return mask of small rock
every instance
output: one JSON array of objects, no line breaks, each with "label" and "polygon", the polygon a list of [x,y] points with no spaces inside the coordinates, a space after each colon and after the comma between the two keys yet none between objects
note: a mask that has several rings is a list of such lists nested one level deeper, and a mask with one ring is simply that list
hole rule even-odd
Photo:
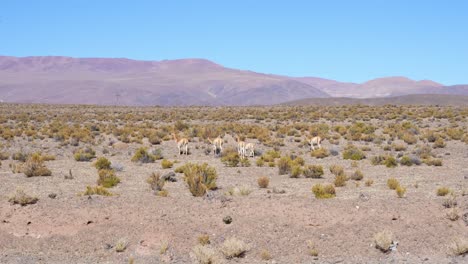
[{"label": "small rock", "polygon": [[362,193],[360,193],[359,198],[361,201],[368,201],[369,199],[369,197]]},{"label": "small rock", "polygon": [[48,196],[49,198],[54,199],[58,196],[57,195],[56,193],[50,193]]},{"label": "small rock", "polygon": [[226,224],[228,224],[232,223],[232,219],[233,220],[231,216],[227,216],[223,218],[223,222]]},{"label": "small rock", "polygon": [[466,213],[464,213],[462,217],[463,220],[468,227],[468,212]]}]

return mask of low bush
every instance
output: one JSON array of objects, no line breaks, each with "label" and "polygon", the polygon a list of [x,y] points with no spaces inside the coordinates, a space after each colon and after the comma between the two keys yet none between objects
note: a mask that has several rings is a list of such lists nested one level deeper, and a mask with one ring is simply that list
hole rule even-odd
[{"label": "low bush", "polygon": [[108,196],[112,196],[113,194],[104,187],[102,186],[96,186],[92,187],[87,185],[86,190],[84,193],[81,194],[86,195],[95,195]]},{"label": "low bush", "polygon": [[173,164],[174,163],[168,160],[164,159],[161,161],[161,165],[163,169],[172,168]]},{"label": "low bush", "polygon": [[322,159],[328,157],[330,154],[328,150],[324,148],[319,148],[321,149],[316,149],[311,152],[311,156],[315,158]]},{"label": "low bush", "polygon": [[383,231],[378,233],[374,236],[374,238],[375,246],[383,252],[388,252],[390,249],[393,243],[393,235],[391,232],[387,231]]},{"label": "low bush", "polygon": [[362,172],[363,171],[357,170],[355,172],[351,174],[351,179],[358,181],[362,180],[364,176]]},{"label": "low bush", "polygon": [[237,150],[231,148],[223,151],[222,155],[221,160],[225,166],[230,167],[237,167],[240,162],[240,157]]},{"label": "low bush", "polygon": [[348,180],[347,176],[344,174],[339,174],[341,175],[336,175],[334,181],[334,185],[337,187],[342,187],[346,185],[346,181]]},{"label": "low bush", "polygon": [[74,153],[74,159],[77,161],[81,162],[85,161],[89,161],[92,159],[96,157],[96,155],[95,151],[91,148],[87,147],[89,148],[80,149]]},{"label": "low bush", "polygon": [[229,238],[225,240],[221,246],[220,250],[227,259],[238,258],[243,256],[246,252],[250,250],[249,246],[244,242],[236,238]]},{"label": "low bush", "polygon": [[12,204],[20,204],[21,206],[25,206],[31,204],[35,204],[38,200],[38,198],[36,197],[30,196],[25,193],[24,190],[20,189],[17,189],[14,195],[11,196],[8,201]]},{"label": "low bush", "polygon": [[320,178],[324,175],[324,171],[322,166],[320,165],[307,165],[303,170],[303,175],[307,178]]},{"label": "low bush", "polygon": [[366,156],[364,152],[356,147],[352,145],[348,145],[343,152],[343,157],[344,159],[355,160],[361,160],[366,158]]},{"label": "low bush", "polygon": [[132,162],[151,163],[152,163],[157,159],[155,155],[148,153],[147,149],[143,147],[137,149],[134,155],[131,160]]},{"label": "low bush", "polygon": [[391,178],[387,180],[387,185],[390,189],[395,190],[399,185],[400,187],[400,185],[397,179],[393,178]]},{"label": "low bush", "polygon": [[266,176],[262,176],[257,179],[258,186],[261,188],[267,188],[269,184],[269,180],[270,181],[268,177]]},{"label": "low bush", "polygon": [[331,184],[325,185],[319,184],[317,184],[312,187],[312,191],[317,199],[323,199],[332,198],[336,196],[335,188]]},{"label": "low bush", "polygon": [[99,170],[110,170],[111,168],[111,163],[108,159],[104,157],[99,157],[94,164],[94,167]]},{"label": "low bush", "polygon": [[98,171],[99,177],[97,181],[97,184],[106,188],[111,188],[115,186],[119,183],[120,183],[120,179],[116,176],[113,170],[109,169],[102,169]]},{"label": "low bush", "polygon": [[445,196],[451,192],[449,188],[445,187],[441,187],[437,189],[437,195],[440,196]]},{"label": "low bush", "polygon": [[40,155],[38,153],[34,153],[36,154],[31,155],[22,166],[21,169],[24,174],[28,177],[41,176],[49,176],[51,175],[51,171],[44,165]]},{"label": "low bush", "polygon": [[185,180],[187,184],[189,189],[193,196],[203,196],[207,190],[213,190],[217,188],[216,182],[217,176],[216,170],[212,167],[211,167],[206,163],[200,164],[202,165],[197,164],[187,163],[183,171],[185,176]]}]

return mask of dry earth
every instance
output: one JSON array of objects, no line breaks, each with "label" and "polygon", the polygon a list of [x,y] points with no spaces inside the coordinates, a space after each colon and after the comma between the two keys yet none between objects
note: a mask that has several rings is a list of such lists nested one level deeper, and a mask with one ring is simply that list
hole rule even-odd
[{"label": "dry earth", "polygon": [[[219,189],[204,197],[193,197],[188,190],[181,174],[177,174],[177,182],[167,182],[165,188],[169,193],[168,197],[155,196],[145,181],[152,172],[166,172],[174,169],[162,169],[160,162],[141,164],[130,161],[134,151],[143,145],[138,143],[114,144],[114,148],[107,147],[113,136],[107,135],[104,141],[93,147],[98,157],[105,156],[114,164],[121,164],[124,170],[117,173],[122,183],[109,190],[118,195],[109,197],[80,195],[88,185],[96,185],[97,173],[91,162],[78,162],[73,159],[73,150],[82,147],[64,146],[51,138],[27,140],[23,137],[16,137],[5,150],[11,153],[19,151],[29,152],[40,151],[57,156],[55,160],[46,162],[46,166],[53,172],[51,177],[28,177],[21,173],[13,174],[8,165],[17,162],[10,159],[3,161],[0,170],[0,263],[133,263],[192,263],[191,252],[201,234],[209,234],[213,248],[218,248],[227,238],[235,237],[247,243],[250,249],[243,258],[224,260],[228,263],[467,263],[467,256],[455,256],[451,249],[454,239],[468,237],[468,191],[467,145],[459,141],[447,141],[447,147],[433,150],[443,161],[443,166],[398,166],[394,168],[372,165],[369,158],[384,151],[374,143],[359,142],[357,146],[369,146],[368,158],[357,162],[359,169],[365,174],[361,182],[348,181],[346,187],[336,187],[337,196],[331,199],[316,199],[310,188],[317,183],[332,183],[334,177],[327,168],[334,164],[342,165],[347,173],[354,171],[351,160],[344,160],[341,153],[347,142],[341,137],[339,145],[333,145],[325,139],[324,148],[339,150],[340,154],[322,159],[311,158],[307,148],[301,148],[290,137],[286,137],[284,146],[280,147],[282,154],[294,152],[304,158],[307,164],[322,164],[326,172],[322,179],[294,178],[278,174],[278,167],[257,167],[252,157],[250,167],[227,167],[216,157],[205,155],[204,147],[208,145],[195,138],[191,139],[191,155],[178,156],[174,141],[164,141],[159,145],[151,146],[146,139],[142,143],[151,149],[160,148],[166,159],[179,161],[175,167],[188,162],[207,163],[217,169]],[[441,186],[447,186],[457,194],[457,209],[461,219],[450,221],[445,215],[450,211],[442,205],[446,197],[437,196],[436,191]],[[374,235],[383,230],[391,231],[398,242],[396,250],[385,254],[375,248]],[[40,200],[35,204],[23,206],[9,204],[8,198],[19,187],[28,194],[37,196]],[[386,182],[389,177],[396,177],[408,190],[404,198],[398,198],[395,191],[388,189]],[[233,187],[246,187],[252,191],[249,195],[228,195],[228,190]],[[260,189],[257,184],[258,176],[267,176],[271,179],[268,189]],[[113,246],[122,238],[129,243],[125,252],[118,253]],[[307,241],[315,243],[318,257],[309,256]],[[260,253],[265,250],[269,251],[272,260],[262,260]],[[235,146],[234,138],[226,135],[227,146]],[[231,225],[223,222],[225,215],[233,218]],[[375,181],[369,188],[363,182],[368,178]],[[64,179],[71,168],[74,178]],[[430,123],[434,128],[445,121],[436,121]],[[258,144],[259,151],[272,149]],[[161,253],[161,248],[168,244],[167,252]],[[109,153],[103,154],[103,149],[109,149]],[[56,194],[56,198],[50,198],[49,194]],[[415,147],[409,146],[408,153]]]}]

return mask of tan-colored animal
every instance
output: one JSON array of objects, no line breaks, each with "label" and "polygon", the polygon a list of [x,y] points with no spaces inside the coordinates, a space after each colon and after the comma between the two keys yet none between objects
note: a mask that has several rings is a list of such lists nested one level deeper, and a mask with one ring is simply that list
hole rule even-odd
[{"label": "tan-colored animal", "polygon": [[311,151],[315,150],[314,145],[317,145],[317,148],[320,149],[321,147],[321,143],[323,140],[320,136],[316,136],[314,137],[309,140],[309,144],[311,145]]},{"label": "tan-colored animal", "polygon": [[187,138],[178,138],[176,134],[174,132],[173,135],[175,142],[176,140],[178,151],[180,156],[182,151],[182,154],[188,155],[188,142],[189,142]]},{"label": "tan-colored animal", "polygon": [[219,149],[219,154],[223,153],[222,152],[224,140],[220,137],[218,135],[218,137],[213,140],[212,141],[209,137],[208,140],[212,145],[213,153],[215,155],[216,155]]},{"label": "tan-colored animal", "polygon": [[255,147],[254,143],[246,143],[245,146],[245,150],[247,157],[254,157],[255,155]]},{"label": "tan-colored animal", "polygon": [[241,141],[239,137],[237,136],[236,135],[236,140],[238,145],[237,147],[238,153],[241,158],[245,158],[246,152],[246,145],[245,141]]}]

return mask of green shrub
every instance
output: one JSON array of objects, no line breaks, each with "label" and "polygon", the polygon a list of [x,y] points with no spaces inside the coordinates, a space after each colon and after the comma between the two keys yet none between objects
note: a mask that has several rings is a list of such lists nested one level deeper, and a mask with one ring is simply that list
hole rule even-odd
[{"label": "green shrub", "polygon": [[336,196],[335,188],[331,184],[325,185],[317,184],[312,187],[312,191],[317,199],[323,199],[332,198]]},{"label": "green shrub", "polygon": [[216,182],[217,176],[216,170],[212,167],[211,167],[206,163],[200,164],[202,165],[197,164],[187,163],[184,169],[185,180],[188,185],[188,187],[193,196],[203,196],[207,190],[213,190],[217,188]]},{"label": "green shrub", "polygon": [[356,146],[348,145],[343,152],[343,157],[344,159],[357,160],[361,160],[366,158],[365,153],[361,150],[355,147]]},{"label": "green shrub", "polygon": [[303,175],[307,178],[320,178],[324,175],[324,171],[322,166],[320,165],[309,165],[305,167],[303,171]]},{"label": "green shrub", "polygon": [[396,159],[392,156],[387,156],[384,162],[385,166],[389,168],[393,168],[397,166],[398,164]]},{"label": "green shrub", "polygon": [[399,185],[400,187],[400,185],[397,179],[393,178],[389,178],[387,181],[387,185],[390,189],[395,190]]},{"label": "green shrub", "polygon": [[344,168],[342,166],[338,165],[331,165],[329,168],[330,172],[335,175],[335,176],[344,174]]},{"label": "green shrub", "polygon": [[98,158],[94,165],[96,169],[101,170],[105,169],[106,170],[110,170],[111,168],[111,163],[108,159],[104,157],[99,157],[101,158]]},{"label": "green shrub", "polygon": [[401,198],[403,198],[406,192],[406,188],[401,186],[397,186],[396,190],[395,188],[398,197]]},{"label": "green shrub", "polygon": [[256,164],[258,167],[263,167],[265,163],[265,162],[261,157],[257,159]]},{"label": "green shrub", "polygon": [[290,157],[285,156],[281,158],[277,161],[277,163],[279,175],[282,175],[287,174],[291,171],[293,163]]},{"label": "green shrub", "polygon": [[334,181],[334,185],[337,187],[342,187],[346,185],[346,181],[348,180],[347,176],[343,174],[339,174],[341,175],[336,175]]},{"label": "green shrub", "polygon": [[120,183],[120,179],[116,176],[113,170],[107,169],[100,169],[98,173],[99,174],[99,178],[98,179],[97,184],[106,188],[111,188],[115,186],[119,183]]},{"label": "green shrub", "polygon": [[446,144],[443,139],[439,137],[434,143],[433,146],[433,148],[445,148],[446,146]]},{"label": "green shrub", "polygon": [[240,157],[236,149],[230,148],[232,149],[227,149],[223,151],[222,155],[221,160],[225,166],[230,167],[237,167],[240,162]]},{"label": "green shrub", "polygon": [[87,186],[86,189],[87,190],[83,193],[81,194],[86,195],[95,195],[108,196],[112,196],[113,194],[104,187],[102,186],[94,186],[96,187]]},{"label": "green shrub", "polygon": [[76,152],[74,154],[74,159],[77,161],[81,162],[85,161],[89,161],[94,158],[96,157],[95,152],[92,148],[86,148],[84,149],[80,149]]},{"label": "green shrub", "polygon": [[410,157],[405,155],[406,156],[401,157],[400,162],[401,165],[407,166],[411,166],[413,165],[413,161]]},{"label": "green shrub", "polygon": [[328,157],[330,154],[328,150],[324,148],[319,148],[321,149],[316,149],[311,152],[311,156],[315,158],[322,159]]},{"label": "green shrub", "polygon": [[172,168],[173,164],[174,163],[168,160],[164,159],[161,161],[161,165],[163,169]]},{"label": "green shrub", "polygon": [[351,176],[351,179],[358,181],[362,180],[364,176],[362,172],[360,170],[356,170]]},{"label": "green shrub", "polygon": [[143,147],[137,149],[134,155],[131,160],[133,162],[149,163],[153,163],[156,159],[156,156],[148,153],[147,149]]},{"label": "green shrub", "polygon": [[240,166],[243,167],[250,167],[250,162],[248,158],[243,158],[241,159],[240,160]]},{"label": "green shrub", "polygon": [[301,175],[302,171],[302,168],[301,167],[297,165],[293,165],[289,174],[290,178],[297,178]]}]

